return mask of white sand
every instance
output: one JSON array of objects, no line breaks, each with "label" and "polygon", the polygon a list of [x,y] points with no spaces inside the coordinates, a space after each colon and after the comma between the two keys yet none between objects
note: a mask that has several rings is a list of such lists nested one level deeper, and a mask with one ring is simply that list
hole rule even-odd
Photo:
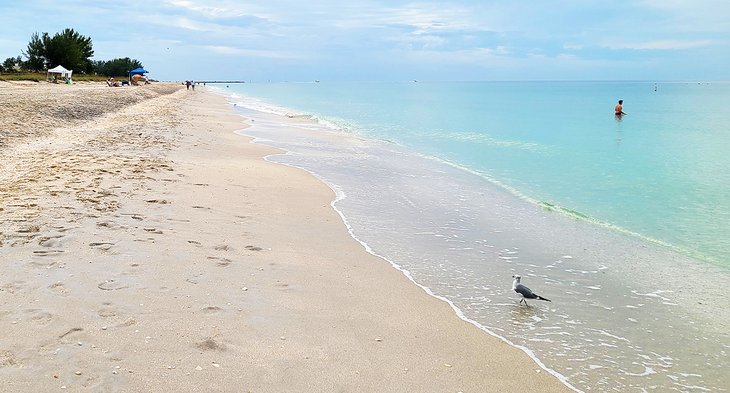
[{"label": "white sand", "polygon": [[[20,87],[0,84],[0,119],[5,137],[0,134],[0,261],[3,271],[0,282],[0,391],[184,392],[453,392],[568,391],[559,381],[543,371],[522,352],[460,320],[447,304],[427,295],[386,262],[365,252],[351,236],[330,204],[334,192],[306,172],[264,161],[262,156],[276,152],[232,133],[245,123],[231,112],[222,98],[202,89],[193,93],[173,85],[114,89],[104,85]],[[57,122],[58,112],[37,112],[39,102],[59,102],[70,88],[76,96],[69,99],[78,115]],[[86,106],[106,109],[89,114]]]}]

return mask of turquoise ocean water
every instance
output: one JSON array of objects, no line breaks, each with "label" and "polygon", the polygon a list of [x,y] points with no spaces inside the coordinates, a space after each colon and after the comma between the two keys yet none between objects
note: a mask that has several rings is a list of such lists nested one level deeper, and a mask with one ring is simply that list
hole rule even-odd
[{"label": "turquoise ocean water", "polygon": [[[254,83],[216,87],[255,125],[243,132],[288,152],[269,159],[311,171],[339,193],[335,205],[355,237],[373,253],[384,258],[433,295],[450,302],[459,316],[522,349],[574,388],[586,391],[721,391],[729,389],[728,365],[730,309],[723,299],[730,277],[730,116],[730,83],[580,82],[326,83]],[[512,274],[522,274],[524,283],[554,301],[521,308],[510,290]],[[622,98],[627,116],[615,119],[612,106]]]}]

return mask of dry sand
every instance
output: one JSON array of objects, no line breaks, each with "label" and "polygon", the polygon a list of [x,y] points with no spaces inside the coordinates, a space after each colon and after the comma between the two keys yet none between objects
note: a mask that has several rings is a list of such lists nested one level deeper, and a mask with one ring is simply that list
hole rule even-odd
[{"label": "dry sand", "polygon": [[0,319],[0,391],[17,392],[87,391],[98,392],[449,392],[569,391],[555,378],[539,368],[527,355],[459,319],[447,304],[429,296],[384,261],[369,254],[350,235],[330,204],[334,193],[308,173],[261,159],[277,150],[252,143],[232,132],[245,126],[220,97],[201,89],[195,92],[164,84],[134,88],[109,88],[104,85],[1,85],[0,93]]}]

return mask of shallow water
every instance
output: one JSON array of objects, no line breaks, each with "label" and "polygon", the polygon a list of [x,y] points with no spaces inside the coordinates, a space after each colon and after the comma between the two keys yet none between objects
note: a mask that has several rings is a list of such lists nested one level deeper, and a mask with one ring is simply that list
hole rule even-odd
[{"label": "shallow water", "polygon": [[[231,85],[227,91],[265,99],[255,103],[265,110],[280,109],[269,104],[283,105],[295,113],[310,114],[334,126],[369,138],[391,141],[421,154],[430,155],[496,180],[524,197],[563,208],[580,216],[634,233],[730,269],[730,157],[730,83],[554,82],[464,82],[460,83],[300,83]],[[624,99],[624,110],[630,114],[619,121],[612,115],[616,99]]]},{"label": "shallow water", "polygon": [[[244,132],[264,143],[286,149],[289,154],[269,157],[273,161],[301,167],[317,175],[339,193],[335,206],[344,217],[354,237],[407,274],[416,283],[448,301],[466,319],[526,350],[577,388],[586,391],[721,391],[730,385],[726,372],[730,342],[727,333],[730,319],[728,307],[720,301],[729,282],[727,269],[632,235],[542,206],[494,183],[504,179],[496,175],[489,178],[443,160],[430,158],[412,147],[333,130],[330,124],[242,109],[244,115],[256,121]],[[530,302],[530,307],[520,306],[511,288],[512,274],[522,274],[523,283],[553,302]],[[260,102],[237,99],[239,108],[248,105],[261,109]]]}]

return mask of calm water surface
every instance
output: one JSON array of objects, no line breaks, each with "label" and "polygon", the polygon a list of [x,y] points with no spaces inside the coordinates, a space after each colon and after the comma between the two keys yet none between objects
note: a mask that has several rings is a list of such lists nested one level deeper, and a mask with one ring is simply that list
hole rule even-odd
[{"label": "calm water surface", "polygon": [[[729,282],[730,219],[730,137],[730,85],[719,83],[659,83],[654,91],[654,83],[580,83],[378,83],[244,84],[221,88],[255,125],[244,132],[290,153],[270,159],[309,170],[339,192],[336,205],[354,236],[436,296],[449,300],[462,317],[526,350],[577,389],[588,391],[721,391],[728,388],[729,310],[722,298]],[[510,289],[512,273],[522,274],[524,283],[554,302],[521,307]],[[629,115],[619,120],[612,115],[613,106],[620,97]]]}]

